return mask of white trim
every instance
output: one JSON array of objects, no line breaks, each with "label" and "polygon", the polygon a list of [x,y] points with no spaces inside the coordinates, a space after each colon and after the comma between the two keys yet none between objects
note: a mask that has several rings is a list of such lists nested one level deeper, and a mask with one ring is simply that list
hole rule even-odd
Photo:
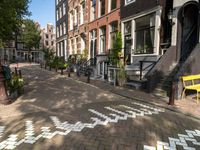
[{"label": "white trim", "polygon": [[125,0],[125,6],[126,6],[135,2],[137,0],[133,0],[127,3],[127,0]]},{"label": "white trim", "polygon": [[163,7],[160,6],[156,7],[152,9],[150,9],[146,11],[144,11],[140,13],[135,14],[129,17],[125,18],[121,20],[122,23],[135,19],[142,17],[157,11],[163,9],[161,8]]},{"label": "white trim", "polygon": [[[136,38],[135,34],[135,30],[136,26],[134,18],[131,22],[131,34],[132,42],[131,51],[131,55],[132,57],[133,52],[134,52],[136,40],[135,42],[136,39],[135,36]],[[131,62],[132,64],[133,62],[133,58],[131,57]]]},{"label": "white trim", "polygon": [[[132,57],[135,56],[150,56],[159,55],[160,43],[160,33],[161,19],[161,15],[162,11],[161,7],[156,7],[156,10],[155,8],[147,12],[141,13],[134,15],[135,16],[126,20],[121,21],[121,24],[122,38],[123,36],[122,41],[123,45],[125,44],[124,41],[124,23],[130,21],[132,22],[131,31],[132,44],[131,48],[131,63],[133,62],[133,58]],[[133,50],[135,49],[135,45],[136,41],[135,36],[135,19],[143,17],[148,15],[152,13],[155,13],[155,28],[154,35],[155,33],[154,38],[154,53],[152,54],[133,54]]]}]

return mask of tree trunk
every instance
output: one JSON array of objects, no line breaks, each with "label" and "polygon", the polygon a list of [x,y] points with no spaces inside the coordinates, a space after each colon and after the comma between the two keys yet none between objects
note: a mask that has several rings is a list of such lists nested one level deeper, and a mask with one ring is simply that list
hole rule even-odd
[{"label": "tree trunk", "polygon": [[0,63],[0,103],[3,104],[9,104],[10,102],[10,100],[8,98],[7,91],[6,93],[5,82],[4,84],[5,80],[3,74],[2,70],[3,72],[2,67]]}]

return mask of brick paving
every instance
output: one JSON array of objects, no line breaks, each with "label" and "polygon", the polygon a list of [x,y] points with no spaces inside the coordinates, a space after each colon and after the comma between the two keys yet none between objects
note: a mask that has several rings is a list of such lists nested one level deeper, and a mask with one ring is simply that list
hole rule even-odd
[{"label": "brick paving", "polygon": [[[200,129],[199,120],[194,119],[183,114],[159,107],[158,105],[145,103],[145,102],[127,98],[108,90],[103,90],[92,85],[88,85],[81,82],[70,79],[65,76],[58,75],[57,73],[48,71],[32,65],[33,66],[23,66],[22,71],[24,75],[26,83],[25,89],[25,93],[9,106],[0,106],[0,149],[13,149],[11,148],[27,150],[31,149],[38,150],[43,149],[47,150],[51,149],[68,150],[144,150],[144,145],[154,148],[157,146],[157,142],[160,141],[167,143],[171,143],[170,138],[176,139],[175,145],[177,149],[182,149],[190,146],[194,149],[200,149],[200,147],[197,142],[200,142],[200,137],[198,133]],[[196,143],[192,143],[186,136],[183,140],[178,134],[187,134],[187,130],[194,131],[192,140],[196,140]],[[22,139],[30,139],[26,142]],[[144,97],[149,99],[152,97]],[[180,143],[184,143],[183,147]],[[57,133],[53,136],[51,135]]]},{"label": "brick paving", "polygon": [[[117,94],[123,96],[127,98],[133,99],[141,101],[148,103],[154,104],[160,107],[163,107],[169,109],[173,111],[179,112],[189,116],[194,117],[198,119],[200,119],[200,103],[196,103],[196,94],[194,95],[190,95],[185,98],[182,100],[175,100],[175,105],[173,106],[168,105],[169,99],[167,98],[163,98],[156,96],[152,94],[147,93],[143,91],[138,90],[131,88],[124,87],[114,86],[105,81],[97,80],[90,80],[90,84],[95,86],[106,91],[113,92],[111,93]],[[87,82],[87,77],[81,76],[82,77],[78,77],[74,74],[72,74],[71,77],[73,79],[84,82]]]}]

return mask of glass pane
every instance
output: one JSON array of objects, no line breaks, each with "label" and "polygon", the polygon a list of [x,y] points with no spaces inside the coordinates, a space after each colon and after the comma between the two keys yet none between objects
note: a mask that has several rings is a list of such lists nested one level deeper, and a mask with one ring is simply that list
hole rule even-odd
[{"label": "glass pane", "polygon": [[115,9],[117,7],[116,4],[116,0],[111,0],[111,10]]},{"label": "glass pane", "polygon": [[129,22],[125,22],[124,25],[124,33],[127,34],[131,34],[131,29],[132,29],[131,25],[131,21],[127,21]]}]

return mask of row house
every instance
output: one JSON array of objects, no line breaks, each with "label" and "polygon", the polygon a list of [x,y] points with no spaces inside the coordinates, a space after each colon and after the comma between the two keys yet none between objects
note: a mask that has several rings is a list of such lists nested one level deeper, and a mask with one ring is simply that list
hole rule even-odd
[{"label": "row house", "polygon": [[198,74],[200,70],[199,59],[200,54],[199,51],[200,47],[199,42],[200,42],[199,33],[199,20],[200,16],[199,13],[200,5],[198,0],[153,0],[149,1],[141,0],[121,0],[121,29],[124,48],[124,57],[128,57],[126,69],[130,76],[129,77],[133,82],[145,87],[149,92],[153,92],[161,96],[170,96],[171,92],[175,93],[175,98],[180,99],[181,93],[183,88],[182,85],[181,76],[189,74]]},{"label": "row house", "polygon": [[67,42],[68,20],[68,1],[66,0],[55,0],[56,4],[56,55],[65,59],[67,59]]},{"label": "row house", "polygon": [[[41,53],[39,49],[40,49],[40,47],[32,48],[30,53],[29,51],[25,46],[23,36],[24,25],[23,23],[19,29],[14,32],[11,39],[5,43],[5,47],[0,49],[0,61],[5,63],[8,62],[29,61],[28,60],[30,59],[31,61],[38,62],[40,61],[40,57]],[[38,22],[35,22],[35,25],[39,31],[41,30],[40,25]]]},{"label": "row house", "polygon": [[88,30],[87,26],[88,20],[88,16],[87,9],[88,9],[87,5],[86,0],[69,0],[68,3],[69,9],[68,14],[69,18],[68,23],[68,49],[69,55],[76,54],[83,54],[87,46],[88,48],[88,43],[87,39],[88,35]]},{"label": "row house", "polygon": [[52,49],[56,52],[55,49],[56,45],[55,47],[56,44],[55,43],[56,38],[55,40],[56,36],[54,30],[54,26],[52,24],[48,23],[45,29],[44,27],[41,31],[41,47],[44,47]]},{"label": "row house", "polygon": [[89,34],[88,38],[89,42],[89,58],[91,59],[95,58],[96,64],[96,70],[95,74],[99,77],[105,79],[107,78],[107,74],[108,70],[107,69],[107,65],[109,50],[113,48],[113,44],[115,40],[117,32],[120,31],[120,0],[87,0],[87,4],[89,7],[89,19],[88,28]]},{"label": "row house", "polygon": [[68,38],[68,50],[69,54],[83,54],[84,50],[88,50],[88,60],[94,60],[95,58],[96,64],[95,75],[105,79],[108,75],[108,69],[107,65],[109,50],[113,48],[113,42],[119,30],[122,34],[124,61],[127,63],[125,68],[128,76],[128,82],[132,82],[134,86],[143,88],[144,87],[150,92],[163,90],[165,96],[169,96],[172,84],[170,84],[176,80],[176,97],[180,95],[182,88],[180,76],[187,74],[192,74],[199,73],[200,69],[199,65],[199,43],[200,39],[199,32],[199,8],[200,10],[199,0],[152,0],[148,1],[144,0],[68,0],[69,9],[68,14],[69,15],[68,30],[69,37]]}]

